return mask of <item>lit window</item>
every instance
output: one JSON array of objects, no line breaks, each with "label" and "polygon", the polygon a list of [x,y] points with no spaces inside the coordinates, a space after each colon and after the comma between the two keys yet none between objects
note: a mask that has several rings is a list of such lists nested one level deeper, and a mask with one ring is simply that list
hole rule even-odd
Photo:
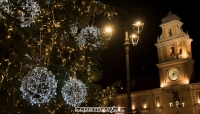
[{"label": "lit window", "polygon": [[156,96],[155,99],[157,108],[158,107],[160,107],[160,96]]},{"label": "lit window", "polygon": [[200,91],[196,91],[198,92],[195,92],[195,96],[197,103],[200,103]]},{"label": "lit window", "polygon": [[170,28],[169,30],[168,34],[169,32],[169,37],[172,36],[172,30]]},{"label": "lit window", "polygon": [[169,51],[170,55],[170,57],[173,57],[174,55],[174,47],[170,47]]},{"label": "lit window", "polygon": [[156,103],[160,103],[160,97],[158,96],[156,96]]},{"label": "lit window", "polygon": [[165,54],[166,53],[162,52],[162,58],[165,58]]},{"label": "lit window", "polygon": [[179,51],[179,54],[182,54],[182,49],[180,47]]},{"label": "lit window", "polygon": [[146,103],[147,99],[146,98],[142,98],[143,108],[146,109],[147,107],[147,101]]},{"label": "lit window", "polygon": [[132,99],[132,109],[135,109],[136,107],[136,103],[135,99],[136,98]]},{"label": "lit window", "polygon": [[142,101],[143,105],[146,105],[146,98],[143,98]]}]

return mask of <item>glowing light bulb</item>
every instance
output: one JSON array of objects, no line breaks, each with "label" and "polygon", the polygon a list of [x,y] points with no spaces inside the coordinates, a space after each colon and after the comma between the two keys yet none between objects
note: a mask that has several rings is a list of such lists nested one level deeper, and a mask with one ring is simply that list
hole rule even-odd
[{"label": "glowing light bulb", "polygon": [[136,109],[135,108],[135,106],[132,106],[132,110]]},{"label": "glowing light bulb", "polygon": [[165,84],[163,83],[162,82],[161,87],[165,87]]},{"label": "glowing light bulb", "polygon": [[109,33],[113,31],[112,30],[110,27],[106,27],[105,31]]},{"label": "glowing light bulb", "polygon": [[188,84],[189,84],[189,80],[185,80],[185,83]]},{"label": "glowing light bulb", "polygon": [[129,37],[133,38],[137,38],[137,35],[135,34],[133,34]]},{"label": "glowing light bulb", "polygon": [[138,26],[142,25],[141,24],[140,20],[139,22],[138,20],[135,24],[132,25]]},{"label": "glowing light bulb", "polygon": [[200,99],[198,99],[198,103],[200,104]]}]

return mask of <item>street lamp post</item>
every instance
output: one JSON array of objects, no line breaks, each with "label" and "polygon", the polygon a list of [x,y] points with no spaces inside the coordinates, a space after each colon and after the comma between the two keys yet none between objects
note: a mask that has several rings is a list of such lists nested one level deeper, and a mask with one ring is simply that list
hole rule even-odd
[{"label": "street lamp post", "polygon": [[[126,66],[127,82],[127,101],[128,109],[127,113],[130,114],[132,114],[131,101],[131,93],[130,78],[130,69],[129,65],[130,67],[129,62],[129,50],[130,42],[131,40],[131,42],[135,47],[137,44],[139,39],[139,35],[142,29],[143,29],[144,23],[137,22],[136,24],[133,24],[133,28],[136,33],[137,34],[133,34],[130,36],[128,36],[128,32],[126,29],[125,34],[125,42],[124,46],[125,45],[126,61]],[[136,26],[136,30],[135,28]],[[129,39],[130,37],[130,40]]]}]

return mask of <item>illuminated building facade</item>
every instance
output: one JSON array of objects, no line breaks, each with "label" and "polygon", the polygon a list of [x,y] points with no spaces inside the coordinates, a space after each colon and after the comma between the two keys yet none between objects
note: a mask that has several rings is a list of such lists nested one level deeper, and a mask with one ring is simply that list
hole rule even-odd
[{"label": "illuminated building facade", "polygon": [[[159,69],[160,84],[160,88],[148,89],[149,90],[136,91],[131,93],[132,105],[133,113],[136,114],[200,114],[200,83],[191,83],[191,80],[194,79],[194,66],[193,68],[194,60],[192,59],[192,55],[191,44],[192,40],[189,36],[187,32],[185,33],[182,28],[183,23],[180,21],[180,17],[170,12],[169,11],[168,15],[161,20],[162,22],[160,26],[162,30],[161,36],[160,34],[155,45],[157,48],[158,58],[158,62],[157,66]],[[126,94],[120,94],[113,100],[113,104],[118,107],[127,107],[126,99],[127,99]]]}]

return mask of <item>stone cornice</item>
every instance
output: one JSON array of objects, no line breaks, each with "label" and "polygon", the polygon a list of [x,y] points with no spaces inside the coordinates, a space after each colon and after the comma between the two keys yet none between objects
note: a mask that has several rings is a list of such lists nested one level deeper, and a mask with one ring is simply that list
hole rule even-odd
[{"label": "stone cornice", "polygon": [[[143,96],[151,94],[158,94],[162,92],[162,88],[155,88],[157,89],[153,89],[141,91],[132,92],[131,95],[132,97],[139,96]],[[123,94],[116,95],[118,96],[116,97],[120,99],[121,98],[126,98],[127,94],[125,93]]]},{"label": "stone cornice", "polygon": [[151,110],[147,108],[144,109],[142,109],[141,112],[149,112]]},{"label": "stone cornice", "polygon": [[167,90],[176,89],[174,90],[179,89],[190,89],[188,88],[195,89],[200,89],[200,82],[196,83],[193,83],[181,85],[175,85],[167,87],[163,87],[162,90]]},{"label": "stone cornice", "polygon": [[197,109],[200,109],[200,104],[195,104],[193,107]]},{"label": "stone cornice", "polygon": [[188,37],[190,36],[186,34],[182,32],[182,33],[176,35],[166,38],[159,38],[157,39],[157,43],[161,43],[166,42],[172,40],[180,40],[184,38],[184,39],[187,38],[185,39],[190,39],[192,42],[192,39]]},{"label": "stone cornice", "polygon": [[172,61],[162,63],[156,64],[157,67],[170,66],[180,63],[189,62],[189,61],[193,63],[195,63],[193,62],[195,61],[190,58],[185,58],[183,59],[179,59]]},{"label": "stone cornice", "polygon": [[[132,92],[131,95],[133,97],[138,96],[142,96],[152,94],[158,94],[162,92],[164,90],[169,90],[173,88],[174,89],[189,88],[195,89],[199,89],[200,87],[200,82],[198,83],[194,83],[182,85],[176,85],[168,87],[160,88],[151,89],[147,90],[141,91]],[[125,94],[119,94],[116,96],[118,99],[122,99],[127,97],[127,93],[123,93]]]},{"label": "stone cornice", "polygon": [[154,110],[157,112],[162,112],[163,110],[163,108],[161,107],[156,107]]},{"label": "stone cornice", "polygon": [[190,86],[191,89],[199,89],[200,87],[200,82],[196,83],[191,83]]},{"label": "stone cornice", "polygon": [[192,41],[192,39],[183,37],[179,38],[178,38],[170,40],[163,42],[156,43],[155,46],[160,47],[162,47],[172,45],[175,43],[182,42],[180,41],[188,40],[190,44]]}]

